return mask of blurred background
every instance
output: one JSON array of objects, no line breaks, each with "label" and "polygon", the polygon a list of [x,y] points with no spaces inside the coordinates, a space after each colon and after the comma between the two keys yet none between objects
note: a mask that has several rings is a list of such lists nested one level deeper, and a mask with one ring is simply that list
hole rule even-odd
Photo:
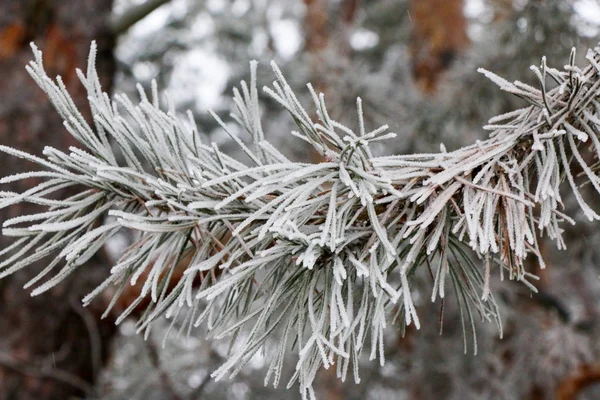
[{"label": "blurred background", "polygon": [[[191,109],[205,141],[214,141],[227,150],[228,140],[206,110],[212,109],[228,122],[232,86],[249,76],[249,60],[258,60],[261,86],[274,80],[268,64],[274,59],[303,100],[308,100],[307,81],[324,94],[333,117],[350,126],[355,122],[355,97],[362,96],[366,122],[372,129],[386,123],[399,136],[378,150],[381,154],[438,151],[441,142],[450,150],[486,137],[481,127],[490,117],[523,106],[519,99],[502,93],[475,70],[481,66],[508,79],[534,82],[530,67],[546,55],[550,66],[563,67],[573,46],[582,64],[586,49],[597,45],[600,29],[600,2],[593,0],[65,0],[0,0],[0,142],[39,155],[46,144],[63,149],[75,144],[43,94],[23,69],[32,56],[28,44],[33,40],[44,52],[45,65],[50,75],[61,75],[79,107],[89,114],[83,89],[75,76],[75,67],[84,68],[91,39],[99,42],[98,71],[105,90],[137,97],[136,82],[149,91],[152,79],[171,94],[180,113]],[[494,325],[477,324],[478,355],[474,355],[472,333],[463,334],[459,311],[450,298],[444,306],[443,332],[440,336],[440,304],[429,303],[431,284],[426,273],[415,281],[417,309],[424,323],[420,331],[410,329],[403,335],[391,325],[388,330],[385,367],[361,359],[361,383],[339,382],[331,370],[322,370],[315,384],[319,399],[511,399],[600,399],[600,228],[579,217],[577,227],[567,227],[567,251],[557,252],[551,243],[544,247],[548,270],[531,264],[529,268],[540,276],[538,295],[512,282],[494,282],[505,328],[502,340]],[[31,298],[22,285],[35,274],[35,267],[0,281],[0,399],[173,399],[299,399],[297,389],[264,387],[265,360],[258,356],[233,380],[214,382],[208,375],[227,358],[228,342],[205,342],[201,329],[180,336],[168,320],[158,324],[147,341],[134,333],[134,316],[116,327],[114,321],[138,292],[124,293],[114,312],[100,320],[111,293],[84,310],[79,299],[104,280],[114,260],[131,239],[123,235],[66,282],[40,298]],[[271,99],[261,98],[266,137],[292,159],[319,162],[318,156],[289,134],[294,122]],[[32,168],[0,154],[3,176]],[[0,211],[0,220],[33,211],[23,205]],[[5,185],[2,190],[25,191],[33,182]],[[290,352],[285,370],[291,378],[297,357]],[[0,237],[0,251],[10,242]]]}]

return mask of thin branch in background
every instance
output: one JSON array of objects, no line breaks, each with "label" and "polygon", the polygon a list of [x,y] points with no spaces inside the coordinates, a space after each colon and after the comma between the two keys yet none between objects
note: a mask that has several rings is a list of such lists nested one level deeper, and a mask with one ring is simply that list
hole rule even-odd
[{"label": "thin branch in background", "polygon": [[[208,386],[212,381],[210,373],[207,373],[198,387],[194,389],[194,390],[191,396],[194,400],[201,400],[206,398],[204,394]],[[214,364],[219,364],[223,361],[221,357],[211,348],[209,351],[209,355],[208,360],[206,360],[207,367],[209,370],[212,369]]]},{"label": "thin branch in background", "polygon": [[183,400],[183,398],[178,392],[168,374],[162,367],[159,353],[155,343],[152,338],[148,338],[143,341],[147,350],[150,361],[152,365],[158,373],[160,380],[162,384],[161,386],[164,390],[168,391],[169,400]]},{"label": "thin branch in background", "polygon": [[70,297],[69,301],[72,308],[82,319],[88,332],[90,343],[90,348],[92,364],[92,369],[94,376],[98,376],[101,370],[103,364],[102,359],[102,355],[103,351],[102,346],[102,342],[98,326],[96,320],[89,310],[81,305],[79,301],[74,297]]},{"label": "thin branch in background", "polygon": [[93,393],[94,388],[87,382],[75,375],[63,370],[52,367],[44,367],[38,368],[30,365],[26,365],[18,361],[9,355],[4,353],[0,353],[0,364],[3,366],[21,374],[40,379],[50,379],[57,380],[72,386],[88,394]]},{"label": "thin branch in background", "polygon": [[109,24],[111,32],[116,36],[123,34],[138,22],[163,5],[168,3],[172,0],[146,0],[146,1],[138,5],[133,6],[122,14],[113,16]]},{"label": "thin branch in background", "polygon": [[572,318],[571,312],[558,296],[554,295],[546,290],[538,290],[538,292],[532,295],[531,299],[542,307],[550,310],[554,310],[559,317],[563,323],[567,323],[571,322]]}]

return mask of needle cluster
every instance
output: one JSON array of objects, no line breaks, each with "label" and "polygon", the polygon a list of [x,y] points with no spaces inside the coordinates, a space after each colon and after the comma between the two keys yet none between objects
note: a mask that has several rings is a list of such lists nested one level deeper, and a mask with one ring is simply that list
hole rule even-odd
[{"label": "needle cluster", "polygon": [[[3,221],[3,235],[16,237],[13,245],[1,250],[0,276],[4,277],[44,258],[49,265],[28,283],[36,296],[62,282],[121,230],[129,230],[135,239],[112,268],[106,281],[83,300],[86,305],[106,288],[113,287],[116,299],[130,285],[141,284],[140,295],[120,317],[119,322],[146,299],[152,300],[138,323],[138,330],[148,332],[153,321],[164,315],[190,328],[204,324],[212,338],[232,337],[231,356],[212,376],[218,379],[237,373],[260,350],[272,355],[266,381],[278,386],[285,353],[291,348],[298,354],[297,369],[287,386],[298,381],[303,397],[314,397],[312,383],[319,367],[334,368],[343,380],[349,372],[359,382],[358,359],[367,347],[371,358],[384,362],[384,329],[395,318],[403,326],[421,324],[416,305],[417,301],[411,283],[416,273],[428,268],[432,276],[432,302],[453,291],[467,324],[473,328],[476,317],[496,322],[501,332],[500,315],[490,287],[492,271],[524,283],[533,290],[536,276],[526,270],[526,257],[536,257],[544,268],[539,245],[542,235],[555,240],[559,248],[564,247],[561,224],[575,222],[562,212],[561,183],[565,180],[587,218],[600,219],[579,192],[580,183],[588,183],[600,193],[596,162],[600,149],[600,49],[589,50],[585,69],[574,66],[574,55],[561,71],[545,65],[530,67],[539,81],[537,87],[507,81],[485,70],[480,71],[503,90],[527,100],[528,106],[489,120],[490,138],[448,153],[442,145],[440,153],[377,157],[372,154],[372,143],[396,137],[385,125],[370,131],[364,126],[361,99],[356,102],[356,131],[330,118],[323,97],[307,85],[314,102],[311,113],[304,108],[274,63],[275,83],[263,90],[289,112],[298,128],[292,135],[312,145],[325,161],[316,164],[293,162],[267,141],[261,126],[255,63],[251,63],[250,83],[243,82],[234,92],[235,119],[251,140],[241,140],[217,115],[213,116],[247,156],[247,163],[222,152],[215,143],[203,143],[192,118],[180,119],[167,97],[167,110],[161,109],[156,84],[149,99],[142,89],[137,104],[121,94],[111,98],[102,91],[94,66],[95,48],[92,44],[87,71],[77,73],[88,94],[94,123],[88,123],[73,103],[61,79],[51,80],[44,71],[41,52],[34,47],[35,60],[26,68],[64,119],[65,128],[81,144],[65,152],[47,146],[43,158],[1,145],[0,151],[38,164],[38,170],[2,178],[1,184],[34,177],[42,182],[23,193],[0,192],[0,208],[26,201],[46,207],[47,211]],[[52,194],[71,186],[77,193],[57,200]],[[185,273],[175,283],[172,276],[185,259]]]}]

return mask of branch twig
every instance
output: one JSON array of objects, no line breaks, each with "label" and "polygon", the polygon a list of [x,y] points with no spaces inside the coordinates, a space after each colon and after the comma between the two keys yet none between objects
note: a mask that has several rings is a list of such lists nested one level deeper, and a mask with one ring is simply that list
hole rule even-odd
[{"label": "branch twig", "polygon": [[11,356],[4,353],[0,353],[0,365],[4,367],[12,370],[21,374],[36,378],[45,379],[51,379],[63,382],[79,389],[88,394],[92,393],[93,387],[79,377],[67,371],[54,368],[40,368],[22,364]]},{"label": "branch twig", "polygon": [[116,36],[123,34],[135,24],[155,10],[166,3],[170,2],[170,0],[148,0],[146,2],[131,8],[122,14],[118,16],[113,17],[110,22],[110,31]]},{"label": "branch twig", "polygon": [[151,363],[158,373],[162,384],[162,388],[167,391],[170,395],[170,400],[182,400],[182,398],[177,391],[167,372],[162,368],[158,351],[154,342],[150,337],[149,339],[144,341],[146,346]]}]

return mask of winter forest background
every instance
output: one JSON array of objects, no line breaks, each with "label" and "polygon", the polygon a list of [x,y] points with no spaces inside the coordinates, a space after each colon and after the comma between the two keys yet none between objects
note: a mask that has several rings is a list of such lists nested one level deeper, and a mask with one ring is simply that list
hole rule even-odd
[{"label": "winter forest background", "polygon": [[[482,127],[490,117],[524,106],[523,100],[502,92],[475,70],[480,66],[510,80],[536,81],[529,65],[539,65],[542,55],[554,66],[566,65],[573,46],[581,62],[586,49],[597,45],[600,29],[600,3],[589,0],[223,0],[0,0],[0,142],[39,155],[46,144],[62,149],[74,144],[45,96],[23,69],[32,57],[29,42],[34,41],[43,52],[49,75],[61,75],[79,107],[88,103],[74,72],[76,67],[84,68],[91,40],[98,41],[97,67],[105,90],[137,97],[136,82],[150,92],[152,79],[171,93],[177,111],[191,110],[201,133],[231,154],[238,151],[206,110],[210,108],[227,121],[233,87],[249,74],[249,60],[259,60],[258,81],[267,84],[273,80],[268,62],[275,60],[293,88],[308,99],[307,81],[326,96],[332,117],[352,125],[357,95],[362,98],[367,126],[386,124],[399,136],[376,149],[381,155],[438,151],[442,142],[449,151],[487,137]],[[478,354],[474,356],[470,337],[464,342],[459,307],[445,303],[443,331],[429,317],[418,332],[411,324],[404,334],[391,325],[386,331],[386,365],[361,359],[361,384],[338,381],[334,369],[320,371],[315,384],[318,399],[532,399],[600,399],[600,224],[587,222],[573,199],[564,199],[578,225],[566,227],[566,252],[541,243],[548,269],[530,266],[540,277],[537,295],[518,283],[493,281],[503,321],[504,337],[500,340],[495,325],[477,322]],[[208,375],[227,359],[228,341],[204,341],[202,329],[180,336],[175,333],[165,337],[170,323],[160,324],[146,341],[134,332],[135,318],[143,314],[143,304],[116,328],[115,319],[137,295],[135,286],[122,295],[113,313],[99,319],[111,298],[107,296],[82,309],[80,299],[103,280],[119,254],[132,239],[122,234],[69,279],[45,295],[32,298],[21,287],[34,274],[30,269],[0,280],[0,399],[295,399],[300,397],[296,389],[264,387],[263,380],[270,361],[257,355],[233,380],[212,381]],[[271,142],[292,160],[321,161],[317,153],[292,138],[293,120],[265,96],[261,96],[265,130]],[[429,291],[415,301],[419,314],[439,315],[439,304],[429,302]],[[2,176],[23,171],[27,168],[1,153]],[[0,221],[29,212],[21,205],[0,211]],[[290,354],[283,372],[292,375],[296,359]],[[23,191],[30,183],[19,183],[5,190]],[[2,236],[0,250],[9,242]],[[590,204],[600,206],[597,196]]]}]

